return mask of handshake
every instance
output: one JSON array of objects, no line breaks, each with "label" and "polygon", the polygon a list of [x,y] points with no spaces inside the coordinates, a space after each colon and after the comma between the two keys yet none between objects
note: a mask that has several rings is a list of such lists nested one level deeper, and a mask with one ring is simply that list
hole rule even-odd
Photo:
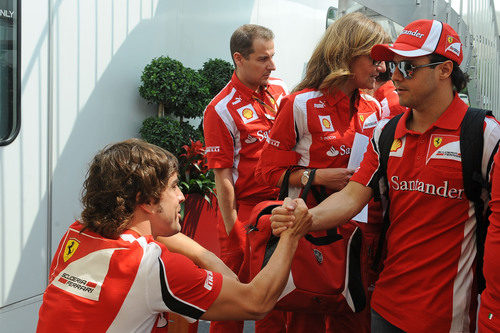
[{"label": "handshake", "polygon": [[302,236],[309,232],[312,225],[312,215],[309,211],[305,203],[302,199],[292,199],[288,197],[284,200],[283,205],[272,210],[272,215],[270,219],[273,233],[276,236],[282,236],[287,235],[292,236]]}]

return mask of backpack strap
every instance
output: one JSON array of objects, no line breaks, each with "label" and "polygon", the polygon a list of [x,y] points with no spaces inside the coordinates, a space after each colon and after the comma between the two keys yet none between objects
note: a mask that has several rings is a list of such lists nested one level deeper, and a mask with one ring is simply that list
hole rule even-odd
[{"label": "backpack strap", "polygon": [[399,114],[391,119],[387,123],[383,128],[380,135],[378,143],[379,156],[379,160],[380,166],[378,171],[379,173],[379,178],[385,178],[387,181],[387,167],[389,155],[394,138],[395,133],[397,125],[399,121],[403,114]]},{"label": "backpack strap", "polygon": [[492,111],[474,108],[468,108],[461,125],[460,142],[460,148],[462,159],[462,168],[464,191],[467,199],[474,203],[476,222],[476,245],[477,249],[476,262],[476,273],[478,284],[478,291],[481,292],[485,287],[485,282],[482,270],[483,264],[484,246],[487,230],[489,223],[485,209],[485,203],[481,197],[483,189],[489,190],[487,180],[482,177],[482,162],[484,143],[483,129],[485,116],[492,116]]},{"label": "backpack strap", "polygon": [[[378,141],[379,163],[379,168],[377,172],[377,177],[378,181],[377,184],[384,181],[386,190],[388,192],[387,168],[389,156],[397,125],[403,114],[399,114],[388,121],[382,130]],[[384,193],[387,198],[387,204],[384,212],[382,229],[380,235],[378,244],[373,261],[372,267],[376,272],[380,266],[381,259],[387,231],[390,225],[389,213],[390,203],[388,199],[388,193]],[[383,194],[379,186],[374,187],[374,197],[380,200]]]},{"label": "backpack strap", "polygon": [[483,134],[484,120],[487,115],[492,116],[492,111],[473,108],[469,108],[464,116],[461,127],[460,140],[460,147],[462,158],[462,166],[464,189],[466,197],[471,201],[476,202],[481,201],[481,193],[483,188],[487,188],[487,181],[483,178],[481,170],[484,141]]}]

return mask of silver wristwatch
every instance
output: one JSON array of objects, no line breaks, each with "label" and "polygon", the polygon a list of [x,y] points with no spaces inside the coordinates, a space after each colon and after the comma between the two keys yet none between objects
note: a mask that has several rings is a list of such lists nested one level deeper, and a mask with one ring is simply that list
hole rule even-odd
[{"label": "silver wristwatch", "polygon": [[303,187],[305,187],[309,180],[310,172],[310,170],[309,169],[305,169],[303,172],[302,177],[301,175],[300,181]]}]

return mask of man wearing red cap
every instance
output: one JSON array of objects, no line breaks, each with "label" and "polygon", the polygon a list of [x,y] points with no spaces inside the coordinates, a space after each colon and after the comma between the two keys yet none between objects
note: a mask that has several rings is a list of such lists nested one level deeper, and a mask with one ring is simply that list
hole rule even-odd
[{"label": "man wearing red cap", "polygon": [[[457,34],[448,24],[433,20],[419,20],[407,25],[394,44],[375,45],[370,53],[374,60],[391,61],[392,77],[398,93],[400,104],[409,108],[398,121],[386,168],[387,189],[390,223],[386,236],[386,256],[383,262],[384,266],[372,296],[372,332],[475,332],[477,300],[474,271],[476,256],[475,236],[476,220],[473,203],[466,198],[464,191],[460,145],[460,129],[468,106],[458,97],[458,92],[466,86],[467,78],[459,66],[463,58],[462,44]],[[361,166],[346,187],[310,210],[313,220],[312,230],[328,229],[345,222],[361,210],[378,188],[380,176],[383,172],[380,167],[380,134],[388,120],[382,120],[377,126]],[[492,117],[486,117],[484,121],[484,141],[482,175],[488,183],[492,157],[500,138],[500,126]],[[275,209],[272,220],[275,234],[285,229],[293,220],[285,208]]]}]

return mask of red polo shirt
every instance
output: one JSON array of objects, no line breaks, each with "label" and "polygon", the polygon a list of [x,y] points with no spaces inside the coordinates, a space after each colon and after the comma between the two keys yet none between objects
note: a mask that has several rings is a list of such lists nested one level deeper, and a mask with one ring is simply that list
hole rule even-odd
[{"label": "red polo shirt", "polygon": [[[387,233],[387,256],[372,298],[372,308],[391,323],[407,332],[468,332],[474,330],[476,309],[473,285],[476,250],[475,241],[475,221],[473,205],[464,196],[459,138],[461,123],[468,106],[455,94],[453,101],[444,113],[424,134],[406,129],[406,122],[412,111],[406,111],[398,123],[389,157],[387,171],[389,190],[391,223]],[[387,120],[382,120],[377,127],[360,168],[351,179],[366,186],[375,186],[371,183],[378,166],[377,144],[380,132]],[[483,161],[488,161],[500,136],[500,127],[494,119],[489,118],[485,120]],[[489,172],[487,163],[483,163],[483,176],[487,177]]]},{"label": "red polo shirt", "polygon": [[261,88],[259,94],[253,91],[242,83],[234,73],[231,80],[226,86],[210,103],[204,111],[204,134],[209,168],[232,168],[235,187],[236,200],[251,203],[255,203],[277,197],[279,190],[272,186],[258,184],[255,180],[255,175],[254,171],[274,120],[278,106],[281,100],[287,93],[284,83],[278,79],[271,78],[267,87]]},{"label": "red polo shirt", "polygon": [[490,224],[488,230],[485,244],[484,263],[483,270],[486,282],[486,288],[481,295],[481,302],[478,320],[478,324],[479,332],[500,332],[500,266],[498,263],[498,256],[500,252],[500,153],[497,153],[495,156],[492,174],[492,186],[490,206],[492,212],[489,218]]},{"label": "red polo shirt", "polygon": [[313,168],[347,168],[355,133],[357,132],[370,136],[377,123],[380,110],[380,105],[374,98],[368,95],[361,94],[356,105],[357,111],[353,118],[349,115],[350,103],[349,99],[343,92],[338,91],[334,94],[328,94],[312,89],[306,89],[290,95],[284,98],[275,124],[272,130],[257,167],[257,175],[264,183],[275,186],[283,173],[289,165],[298,165]]},{"label": "red polo shirt", "polygon": [[61,240],[52,262],[49,277],[49,284],[43,296],[43,302],[39,312],[37,332],[162,332],[168,331],[167,321],[161,313],[169,312],[181,314],[190,322],[197,320],[208,310],[218,296],[222,288],[223,279],[221,274],[200,269],[192,261],[180,254],[172,253],[162,244],[155,241],[151,235],[142,237],[134,231],[128,229],[116,239],[105,238],[87,229],[77,220],[68,230]]}]

